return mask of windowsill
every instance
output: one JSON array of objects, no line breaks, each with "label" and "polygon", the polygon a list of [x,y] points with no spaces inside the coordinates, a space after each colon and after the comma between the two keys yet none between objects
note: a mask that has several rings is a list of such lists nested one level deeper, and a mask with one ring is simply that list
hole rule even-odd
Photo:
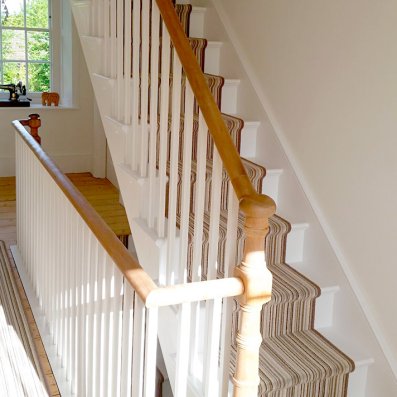
[{"label": "windowsill", "polygon": [[[78,106],[74,105],[70,105],[64,106],[66,105],[52,106],[44,106],[40,104],[31,104],[30,108],[34,109],[53,110],[76,110],[80,109]],[[29,109],[28,107],[27,109]]]}]

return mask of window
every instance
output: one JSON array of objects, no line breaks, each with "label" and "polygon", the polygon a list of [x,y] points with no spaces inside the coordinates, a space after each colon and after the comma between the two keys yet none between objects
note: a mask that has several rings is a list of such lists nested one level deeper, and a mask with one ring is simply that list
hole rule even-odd
[{"label": "window", "polygon": [[51,0],[0,0],[0,76],[1,84],[17,83],[21,80],[29,93],[48,91],[53,90],[53,62],[52,55]]}]

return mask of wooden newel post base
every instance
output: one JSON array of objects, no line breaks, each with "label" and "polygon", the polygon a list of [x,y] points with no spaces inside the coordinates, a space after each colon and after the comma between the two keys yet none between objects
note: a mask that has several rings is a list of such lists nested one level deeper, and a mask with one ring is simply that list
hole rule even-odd
[{"label": "wooden newel post base", "polygon": [[257,397],[259,381],[259,350],[262,340],[260,329],[261,310],[263,305],[271,299],[272,275],[266,266],[264,249],[265,245],[265,238],[269,230],[268,218],[274,213],[275,207],[274,202],[266,196],[261,196],[268,206],[267,210],[252,207],[252,199],[240,204],[240,208],[246,215],[244,230],[246,237],[242,263],[236,267],[234,274],[243,280],[245,287],[244,293],[239,299],[240,306],[239,323],[236,339],[237,352],[235,373],[233,377],[234,391],[233,397]]},{"label": "wooden newel post base", "polygon": [[30,128],[30,133],[35,140],[40,144],[41,144],[41,138],[38,133],[39,128],[41,127],[41,123],[40,116],[39,114],[30,114],[28,119],[20,120],[20,123],[25,126],[29,126]]}]

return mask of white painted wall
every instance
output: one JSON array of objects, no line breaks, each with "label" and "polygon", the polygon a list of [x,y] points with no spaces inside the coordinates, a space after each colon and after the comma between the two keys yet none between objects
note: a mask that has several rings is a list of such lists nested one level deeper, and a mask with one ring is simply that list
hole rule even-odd
[{"label": "white painted wall", "polygon": [[394,251],[397,232],[397,208],[396,204],[397,186],[397,48],[394,43],[397,32],[397,2],[390,0],[338,0],[325,2],[316,0],[291,1],[249,0],[217,0],[223,8],[244,53],[240,54],[250,66],[257,90],[267,108],[268,115],[296,166],[313,204],[322,215],[341,261],[355,282],[356,290],[373,320],[378,336],[388,348],[386,354],[397,370],[397,310],[394,297],[397,263]]}]

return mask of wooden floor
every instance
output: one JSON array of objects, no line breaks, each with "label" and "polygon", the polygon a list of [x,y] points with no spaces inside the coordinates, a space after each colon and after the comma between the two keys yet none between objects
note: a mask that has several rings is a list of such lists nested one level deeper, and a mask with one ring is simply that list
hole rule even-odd
[{"label": "wooden floor", "polygon": [[119,202],[119,192],[106,178],[93,178],[90,173],[80,173],[76,174],[66,174],[77,188],[85,197],[93,207],[119,238],[130,235],[130,230],[124,207]]},{"label": "wooden floor", "polygon": [[[68,174],[68,177],[83,194],[114,232],[124,241],[130,233],[130,230],[124,208],[119,202],[119,194],[117,189],[106,179],[93,178],[90,173],[81,173],[79,174]],[[4,241],[8,249],[8,253],[12,263],[13,261],[9,247],[16,244],[16,204],[15,181],[15,177],[0,177],[0,240]],[[24,309],[34,341],[50,390],[51,396],[60,396],[58,388],[54,377],[30,307],[17,271],[14,266],[13,270]]]}]

